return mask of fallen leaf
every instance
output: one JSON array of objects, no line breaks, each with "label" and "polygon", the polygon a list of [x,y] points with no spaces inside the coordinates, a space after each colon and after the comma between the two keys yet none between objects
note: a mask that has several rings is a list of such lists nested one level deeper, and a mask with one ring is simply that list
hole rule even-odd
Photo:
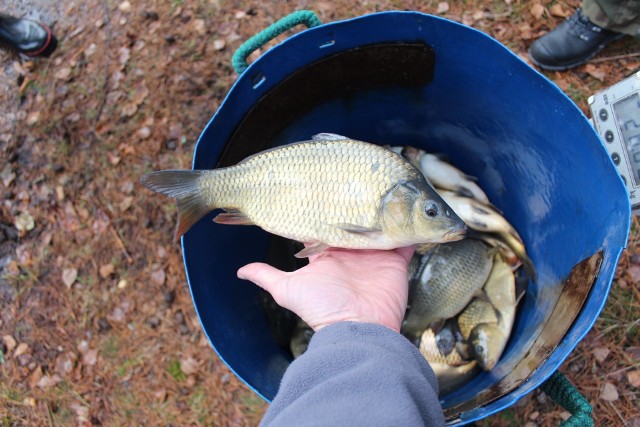
[{"label": "fallen leaf", "polygon": [[17,345],[17,343],[15,339],[10,335],[7,335],[3,336],[2,340],[6,348],[8,353],[12,352]]},{"label": "fallen leaf", "polygon": [[33,218],[29,212],[24,211],[15,218],[14,223],[18,231],[30,231],[35,227],[35,223]]},{"label": "fallen leaf", "polygon": [[33,371],[30,376],[29,379],[30,386],[33,388],[36,387],[42,378],[43,377],[43,373],[42,369],[40,365],[38,365]]},{"label": "fallen leaf", "polygon": [[51,387],[56,385],[61,382],[61,377],[56,374],[52,375],[54,376],[45,375],[40,379],[37,385],[39,388],[43,389],[47,389]]},{"label": "fallen leaf", "polygon": [[138,106],[144,102],[149,93],[149,91],[145,84],[140,86],[141,87],[136,88],[135,92],[130,97],[131,101]]},{"label": "fallen leaf", "polygon": [[640,370],[635,370],[627,373],[627,378],[629,382],[632,386],[636,388],[640,388]]},{"label": "fallen leaf", "polygon": [[130,2],[125,0],[126,1],[124,1],[118,5],[118,9],[123,12],[129,12],[131,9],[131,4]]},{"label": "fallen leaf", "polygon": [[68,268],[63,270],[62,277],[63,282],[69,289],[73,285],[77,278],[78,273],[76,268]]},{"label": "fallen leaf", "polygon": [[139,138],[140,137],[142,139],[146,139],[150,137],[151,133],[151,131],[149,127],[147,126],[145,126],[141,128],[136,132]]},{"label": "fallen leaf", "polygon": [[202,19],[194,19],[192,25],[195,32],[200,35],[205,35],[207,31],[205,21]]},{"label": "fallen leaf", "polygon": [[77,402],[73,402],[68,406],[75,412],[76,418],[76,424],[79,426],[84,426],[93,425],[89,421],[89,407],[84,406]]},{"label": "fallen leaf", "polygon": [[198,372],[200,367],[200,362],[198,362],[195,358],[191,357],[183,358],[180,362],[180,367],[182,371],[183,372],[188,375],[190,375],[194,374]]},{"label": "fallen leaf", "polygon": [[3,169],[0,173],[0,178],[2,178],[3,183],[5,187],[8,187],[14,180],[16,176],[13,172],[10,163],[6,163]]},{"label": "fallen leaf", "polygon": [[63,376],[64,376],[72,371],[76,358],[75,354],[71,352],[66,353],[62,354],[56,358],[55,365],[55,372]]},{"label": "fallen leaf", "polygon": [[40,113],[39,111],[35,111],[28,114],[26,121],[26,124],[29,125],[33,125],[37,123],[40,119]]},{"label": "fallen leaf", "polygon": [[27,343],[20,343],[16,348],[13,357],[16,358],[21,355],[24,354],[30,353],[30,349]]},{"label": "fallen leaf", "polygon": [[610,352],[609,348],[605,347],[598,347],[592,350],[592,352],[597,361],[601,363],[606,359]]},{"label": "fallen leaf", "polygon": [[115,270],[115,268],[113,264],[110,263],[102,265],[99,269],[99,272],[100,276],[104,279],[108,278]]},{"label": "fallen leaf", "polygon": [[134,199],[132,196],[126,196],[120,204],[120,209],[121,211],[125,211],[129,209],[132,206]]},{"label": "fallen leaf", "polygon": [[625,348],[625,352],[634,360],[640,360],[640,347],[638,346],[633,346]]},{"label": "fallen leaf", "polygon": [[131,117],[136,113],[138,109],[138,105],[132,102],[124,104],[121,110],[121,116],[126,117]]},{"label": "fallen leaf", "polygon": [[605,78],[607,73],[603,70],[604,69],[599,68],[593,64],[587,64],[585,67],[585,71],[590,75],[600,81],[604,81]]},{"label": "fallen leaf", "polygon": [[449,11],[450,7],[448,2],[439,2],[437,8],[436,13],[439,14],[443,14]]},{"label": "fallen leaf", "polygon": [[103,234],[107,229],[110,223],[110,219],[104,211],[100,209],[98,209],[95,214],[95,218],[94,222],[92,226],[94,233],[99,234]]},{"label": "fallen leaf", "polygon": [[540,3],[536,3],[531,6],[530,11],[533,16],[538,20],[541,18],[545,11],[545,7],[541,4]]},{"label": "fallen leaf", "polygon": [[130,49],[126,47],[123,46],[118,49],[118,56],[121,70],[125,68],[126,65],[130,58]]},{"label": "fallen leaf", "polygon": [[96,364],[97,360],[98,351],[95,349],[90,349],[85,352],[82,359],[83,363],[84,364],[88,366],[93,366]]},{"label": "fallen leaf", "polygon": [[160,286],[164,284],[166,279],[166,277],[165,273],[163,269],[159,269],[152,272],[150,277],[152,285]]},{"label": "fallen leaf", "polygon": [[484,11],[480,10],[475,10],[477,11],[474,11],[472,16],[474,20],[474,21],[478,21],[484,18],[485,16],[485,15]]},{"label": "fallen leaf", "polygon": [[633,264],[632,266],[631,264],[627,270],[627,273],[634,284],[640,284],[640,266]]},{"label": "fallen leaf", "polygon": [[154,395],[160,402],[164,402],[166,398],[167,394],[167,393],[166,389],[162,388],[163,389],[160,389],[155,392],[154,391]]},{"label": "fallen leaf", "polygon": [[54,73],[54,77],[58,78],[57,79],[65,81],[68,80],[71,74],[71,68],[67,67],[63,67]]},{"label": "fallen leaf", "polygon": [[564,18],[570,16],[571,14],[572,13],[564,9],[560,3],[556,3],[549,8],[549,11],[552,16],[560,17]]},{"label": "fallen leaf", "polygon": [[616,387],[613,383],[609,382],[606,382],[603,386],[600,394],[600,398],[606,401],[614,401],[618,399],[619,395]]}]

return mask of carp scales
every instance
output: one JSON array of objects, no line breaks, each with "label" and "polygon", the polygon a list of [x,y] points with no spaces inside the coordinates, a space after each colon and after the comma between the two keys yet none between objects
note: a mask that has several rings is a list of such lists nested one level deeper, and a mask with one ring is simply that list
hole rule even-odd
[{"label": "carp scales", "polygon": [[409,306],[401,330],[407,337],[418,338],[426,328],[437,322],[453,317],[459,313],[482,288],[491,272],[494,250],[481,241],[473,239],[465,239],[460,241],[437,245],[433,250],[422,257],[418,254],[412,259],[412,263],[418,263],[418,266],[409,266],[410,271],[415,274],[410,277]]},{"label": "carp scales", "polygon": [[210,170],[169,170],[152,172],[141,177],[141,183],[151,190],[177,199],[178,213],[177,239],[211,210],[220,208],[225,210],[214,218],[215,223],[239,225],[256,225],[268,232],[287,238],[312,244],[296,254],[297,257],[307,257],[321,252],[329,247],[356,249],[390,249],[422,243],[455,241],[462,238],[466,230],[464,223],[427,182],[421,172],[403,157],[381,146],[351,139],[317,139],[277,147],[255,154],[232,166]]},{"label": "carp scales", "polygon": [[492,270],[483,288],[484,292],[483,298],[474,298],[460,314],[457,319],[460,334],[467,345],[458,347],[462,353],[466,353],[475,359],[484,370],[491,370],[496,364],[503,352],[511,332],[514,321],[516,305],[515,284],[515,278],[511,269],[498,253],[494,259]]}]

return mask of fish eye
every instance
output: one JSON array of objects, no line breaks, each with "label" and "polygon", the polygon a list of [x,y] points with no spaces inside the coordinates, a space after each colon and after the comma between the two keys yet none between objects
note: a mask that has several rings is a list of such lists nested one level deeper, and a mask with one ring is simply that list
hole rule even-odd
[{"label": "fish eye", "polygon": [[479,345],[476,345],[475,350],[476,354],[482,354],[484,350],[483,346]]},{"label": "fish eye", "polygon": [[434,203],[430,202],[428,202],[425,206],[425,211],[426,215],[432,218],[437,216],[438,212],[438,208],[437,207]]}]

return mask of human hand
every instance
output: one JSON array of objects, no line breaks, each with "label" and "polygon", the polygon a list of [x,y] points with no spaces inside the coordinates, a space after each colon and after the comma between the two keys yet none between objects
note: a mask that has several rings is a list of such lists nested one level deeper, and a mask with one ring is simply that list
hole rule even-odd
[{"label": "human hand", "polygon": [[294,312],[316,331],[327,325],[342,321],[368,322],[380,324],[398,332],[405,314],[408,297],[408,265],[415,250],[414,246],[389,250],[355,250],[331,248],[309,258],[309,265],[292,272],[284,272],[263,263],[253,263],[240,268],[237,273],[240,279],[250,280],[270,293],[278,304]]}]

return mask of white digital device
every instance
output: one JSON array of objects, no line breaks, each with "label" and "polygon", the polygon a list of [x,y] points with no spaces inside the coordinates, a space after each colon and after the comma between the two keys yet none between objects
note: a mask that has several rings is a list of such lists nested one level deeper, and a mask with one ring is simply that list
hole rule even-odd
[{"label": "white digital device", "polygon": [[588,98],[593,125],[601,138],[629,191],[629,195],[633,211],[640,208],[640,71],[622,81]]}]

